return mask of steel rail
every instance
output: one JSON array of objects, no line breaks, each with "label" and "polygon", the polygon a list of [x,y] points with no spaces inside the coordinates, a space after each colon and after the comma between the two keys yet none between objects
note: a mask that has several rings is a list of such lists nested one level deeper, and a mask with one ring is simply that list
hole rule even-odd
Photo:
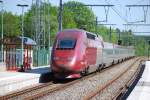
[{"label": "steel rail", "polygon": [[0,100],[5,100],[10,99],[16,97],[20,95],[22,95],[26,93],[28,93],[34,90],[37,90],[44,87],[54,84],[55,83],[50,82],[48,83],[42,84],[35,86],[25,89],[19,91],[15,91],[6,95],[2,96],[0,96]]},{"label": "steel rail", "polygon": [[136,59],[136,61],[131,64],[125,71],[118,75],[116,75],[116,77],[109,81],[104,85],[99,87],[94,91],[92,91],[92,92],[88,94],[83,97],[83,100],[89,100],[93,98],[95,96],[100,93],[113,83],[126,73],[130,68],[132,66],[136,63],[135,62],[136,62],[141,58],[137,58],[139,59]]},{"label": "steel rail", "polygon": [[137,77],[137,76],[139,73],[142,67],[142,61],[143,63],[142,59],[139,63],[138,61],[138,65],[137,63],[136,65],[140,66],[136,68],[136,70],[133,75],[126,83],[126,84],[119,89],[116,94],[114,94],[113,100],[118,100],[118,99],[122,94],[126,92],[131,84],[133,84],[133,83]]},{"label": "steel rail", "polygon": [[123,93],[126,91],[127,91],[129,85],[126,84],[130,84],[128,82],[130,81],[131,82],[130,85],[136,77],[136,76],[139,71],[140,70],[136,70],[136,71],[129,81],[123,86],[121,87],[120,88],[116,93],[117,94],[114,94],[113,98],[112,96],[113,100],[118,100],[118,99],[122,94]]}]

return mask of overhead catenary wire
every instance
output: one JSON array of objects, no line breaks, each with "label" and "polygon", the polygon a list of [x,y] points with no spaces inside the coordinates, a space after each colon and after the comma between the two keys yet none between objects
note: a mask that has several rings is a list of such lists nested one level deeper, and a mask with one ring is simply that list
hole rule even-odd
[{"label": "overhead catenary wire", "polygon": [[131,22],[129,23],[134,23],[145,22],[145,24],[147,20],[145,19],[147,19],[147,15],[148,9],[150,6],[150,5],[146,5],[145,4],[141,5],[127,5],[125,6],[129,8],[133,7],[131,8],[135,7],[134,8],[136,7],[140,8],[138,7],[143,8],[143,20]]},{"label": "overhead catenary wire", "polygon": [[[111,7],[114,12],[124,21],[127,23],[128,23],[127,19],[125,18],[121,15],[120,15],[119,11],[118,11],[113,7]],[[106,3],[110,5],[110,3],[106,0],[104,0]]]},{"label": "overhead catenary wire", "polygon": [[136,4],[134,5],[139,4],[145,0],[139,0],[139,1],[135,3]]}]

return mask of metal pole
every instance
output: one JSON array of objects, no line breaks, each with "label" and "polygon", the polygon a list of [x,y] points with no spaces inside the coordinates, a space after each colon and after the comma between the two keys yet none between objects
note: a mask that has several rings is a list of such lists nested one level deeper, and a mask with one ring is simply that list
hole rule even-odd
[{"label": "metal pole", "polygon": [[49,0],[48,1],[48,20],[49,18],[48,23],[48,44],[49,56],[49,65],[50,63],[50,58],[51,60],[50,53],[51,53],[50,50],[50,5]]},{"label": "metal pole", "polygon": [[118,32],[119,36],[119,41],[120,39],[120,31]]},{"label": "metal pole", "polygon": [[22,60],[21,62],[23,66],[24,54],[24,49],[23,45],[24,35],[24,31],[23,26],[24,28],[24,22],[23,24],[24,20],[24,19],[23,15],[24,17],[23,11],[24,13],[24,7],[22,7],[22,41],[21,46],[22,50],[21,51],[22,57],[21,61]]},{"label": "metal pole", "polygon": [[59,31],[62,31],[62,8],[63,4],[62,6],[62,0],[60,0],[59,11],[59,20],[58,18],[59,22]]},{"label": "metal pole", "polygon": [[149,55],[150,57],[149,53],[150,49],[150,39],[148,42],[149,47],[148,48],[148,61],[150,60],[149,57],[150,59]]},{"label": "metal pole", "polygon": [[43,19],[42,18],[43,23],[41,24],[45,24],[43,26],[43,34],[44,32],[43,36],[44,34],[43,39],[43,47],[45,51],[45,41],[46,43],[45,38],[46,30],[45,32],[46,28],[46,24],[45,26],[46,22],[46,1],[44,0],[45,4],[44,5],[44,9],[43,7],[44,10],[43,11],[44,17],[42,17]]},{"label": "metal pole", "polygon": [[148,47],[148,62],[149,60],[149,53],[150,47]]},{"label": "metal pole", "polygon": [[[1,21],[2,19],[1,24],[2,24],[1,29],[2,27],[1,32],[1,38],[3,42],[3,1],[0,0],[1,6],[1,15],[2,13],[1,17]],[[4,60],[3,57],[4,59],[3,52],[3,43],[2,41],[1,48],[2,58],[2,62],[4,62]]]},{"label": "metal pole", "polygon": [[27,7],[29,5],[22,5],[18,4],[17,6],[23,7],[22,8],[22,27],[21,25],[22,29],[21,27],[22,35],[20,36],[22,36],[21,49],[21,56],[22,54],[21,59],[21,63],[23,66],[24,56],[24,44],[23,46],[24,38],[24,7]]},{"label": "metal pole", "polygon": [[112,42],[111,37],[112,39],[111,32],[111,25],[110,28],[110,34],[109,38],[110,42]]},{"label": "metal pole", "polygon": [[98,32],[97,28],[98,30],[98,17],[96,17],[96,31],[95,31],[97,35],[98,33],[96,32]]}]

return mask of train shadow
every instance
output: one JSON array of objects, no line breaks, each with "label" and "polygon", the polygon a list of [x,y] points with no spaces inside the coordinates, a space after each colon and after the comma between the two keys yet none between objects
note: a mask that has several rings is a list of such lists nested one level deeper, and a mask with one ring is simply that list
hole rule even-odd
[{"label": "train shadow", "polygon": [[53,75],[53,74],[50,69],[49,67],[44,67],[42,68],[38,68],[25,71],[25,73],[36,74],[40,74],[39,81],[39,83],[43,83],[52,82],[57,84],[58,82],[58,84],[61,83],[62,84],[73,81],[74,80],[76,79],[56,79]]},{"label": "train shadow", "polygon": [[53,83],[58,84],[63,84],[73,81],[78,79],[59,79],[53,78]]},{"label": "train shadow", "polygon": [[41,75],[39,79],[39,83],[45,83],[50,82],[54,80],[54,78],[51,72],[46,73],[42,74]]},{"label": "train shadow", "polygon": [[59,84],[64,84],[75,80],[77,79],[65,79],[67,78],[59,79],[55,78],[52,72],[48,72],[48,73],[41,74],[39,81],[41,83],[54,82],[52,83]]},{"label": "train shadow", "polygon": [[56,84],[60,84],[58,83],[63,84],[70,82],[74,80],[77,80],[75,79],[59,79],[55,78],[52,72],[48,72],[48,73],[41,74],[40,79],[39,77],[39,82],[42,83],[52,82]]}]

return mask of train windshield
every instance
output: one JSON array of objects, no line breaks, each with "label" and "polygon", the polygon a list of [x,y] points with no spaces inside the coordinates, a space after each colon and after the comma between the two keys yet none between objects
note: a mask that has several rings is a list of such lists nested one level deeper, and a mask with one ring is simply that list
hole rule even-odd
[{"label": "train windshield", "polygon": [[74,49],[75,48],[76,40],[72,39],[61,39],[58,44],[58,48],[56,49]]}]

